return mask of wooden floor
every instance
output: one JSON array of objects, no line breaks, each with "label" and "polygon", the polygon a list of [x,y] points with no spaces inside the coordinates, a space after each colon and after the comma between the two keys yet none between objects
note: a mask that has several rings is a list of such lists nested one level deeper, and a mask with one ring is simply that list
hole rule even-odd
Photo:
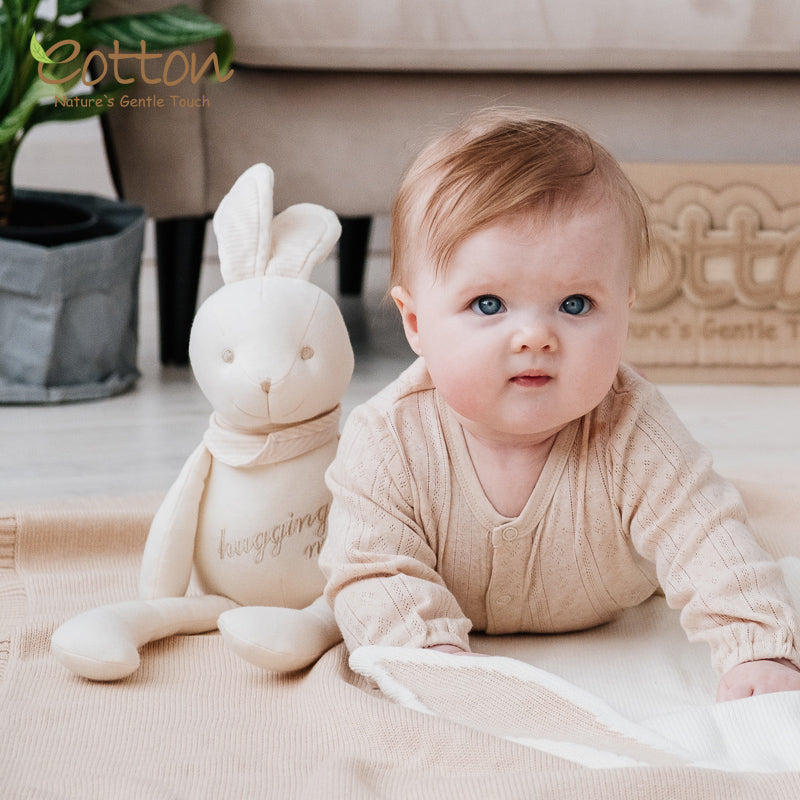
[{"label": "wooden floor", "polygon": [[[195,385],[189,369],[162,369],[158,363],[155,304],[155,270],[148,256],[142,272],[139,364],[142,376],[133,392],[103,401],[56,406],[0,406],[0,504],[5,505],[75,494],[112,494],[166,491],[184,460],[201,439],[211,409]],[[800,487],[800,386],[666,385],[661,388],[694,435],[713,452],[718,470],[732,477],[777,482]],[[364,300],[341,302],[356,354],[356,371],[344,403],[345,413],[396,376],[414,357],[403,339],[396,311],[382,301],[388,275],[388,259],[380,246],[369,262]],[[78,190],[112,192],[101,162],[92,176],[86,167],[80,175],[87,185],[74,187],[74,171],[69,164],[87,163],[79,150],[54,153],[46,139],[29,147],[17,169],[27,185],[54,186],[59,181]],[[221,283],[213,251],[206,261],[200,296],[205,296]],[[331,259],[316,270],[315,281],[335,293],[335,265]],[[61,145],[81,148],[97,131],[70,126],[72,138]],[[95,141],[93,153],[102,148]]]}]

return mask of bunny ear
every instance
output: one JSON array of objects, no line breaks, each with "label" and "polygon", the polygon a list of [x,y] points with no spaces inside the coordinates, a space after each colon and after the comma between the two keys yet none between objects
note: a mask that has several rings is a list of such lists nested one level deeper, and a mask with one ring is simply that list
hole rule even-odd
[{"label": "bunny ear", "polygon": [[300,278],[308,280],[314,267],[325,259],[340,236],[341,226],[337,217],[332,211],[315,204],[300,204],[289,207],[273,220],[271,255],[266,274]]},{"label": "bunny ear", "polygon": [[244,171],[221,202],[213,218],[213,228],[217,239],[221,271],[225,284],[264,275],[269,257],[271,227],[273,210],[273,190],[274,178],[273,171],[265,164],[257,164]]}]

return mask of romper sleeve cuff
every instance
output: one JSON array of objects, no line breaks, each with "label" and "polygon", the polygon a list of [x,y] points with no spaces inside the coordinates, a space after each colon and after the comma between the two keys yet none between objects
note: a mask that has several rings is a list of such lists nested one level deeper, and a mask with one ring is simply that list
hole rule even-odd
[{"label": "romper sleeve cuff", "polygon": [[471,628],[471,623],[467,618],[462,619],[438,619],[429,621],[425,635],[419,642],[412,642],[414,646],[426,648],[442,645],[451,645],[461,648],[467,652],[471,652],[468,633]]},{"label": "romper sleeve cuff", "polygon": [[712,662],[718,674],[723,675],[739,664],[754,661],[780,659],[787,659],[800,669],[800,651],[793,640],[789,638],[771,636],[761,637],[749,629],[748,634],[740,638],[735,648],[717,653],[712,658]]}]

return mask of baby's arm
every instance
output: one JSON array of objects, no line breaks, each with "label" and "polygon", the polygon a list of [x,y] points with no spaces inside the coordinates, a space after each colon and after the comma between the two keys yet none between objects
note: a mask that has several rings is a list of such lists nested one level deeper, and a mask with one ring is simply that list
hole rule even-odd
[{"label": "baby's arm", "polygon": [[785,659],[773,659],[747,662],[737,665],[724,674],[719,683],[716,700],[719,702],[744,698],[754,695],[785,691],[800,691],[800,671],[792,662]]},{"label": "baby's arm", "polygon": [[632,394],[625,425],[609,443],[615,474],[615,487],[623,522],[637,551],[656,566],[658,579],[670,606],[681,610],[681,623],[691,641],[704,640],[711,648],[713,666],[724,678],[720,696],[733,697],[727,692],[764,692],[766,687],[787,682],[792,685],[798,673],[772,659],[785,659],[800,666],[800,625],[779,566],[758,544],[749,528],[746,510],[737,489],[714,472],[710,456],[692,437],[660,395],[653,389],[650,398]]},{"label": "baby's arm", "polygon": [[416,484],[395,436],[379,414],[364,408],[353,411],[342,434],[336,458],[325,477],[333,495],[326,540],[319,562],[327,581],[325,592],[349,650],[369,644],[422,647],[449,645],[468,652],[470,623],[436,569],[438,561],[435,535],[425,521],[423,490]]}]

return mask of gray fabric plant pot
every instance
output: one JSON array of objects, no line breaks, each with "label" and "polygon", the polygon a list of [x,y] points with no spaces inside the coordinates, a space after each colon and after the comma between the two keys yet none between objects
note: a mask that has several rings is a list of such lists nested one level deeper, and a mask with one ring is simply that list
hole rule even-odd
[{"label": "gray fabric plant pot", "polygon": [[76,204],[97,215],[99,227],[90,239],[51,247],[9,239],[0,239],[0,403],[51,403],[102,398],[132,389],[139,375],[136,365],[138,338],[138,290],[145,218],[142,208],[96,196],[20,190],[17,194]]}]

